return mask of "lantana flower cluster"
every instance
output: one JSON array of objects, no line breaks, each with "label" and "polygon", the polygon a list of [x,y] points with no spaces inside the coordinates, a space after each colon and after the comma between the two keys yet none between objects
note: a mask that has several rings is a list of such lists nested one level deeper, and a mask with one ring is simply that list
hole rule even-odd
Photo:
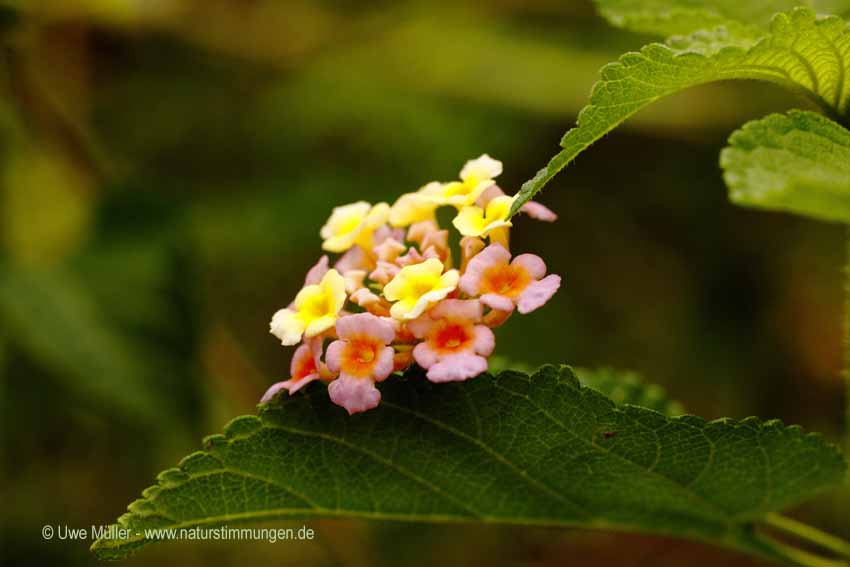
[{"label": "lantana flower cluster", "polygon": [[[510,227],[509,213],[515,197],[507,196],[493,180],[502,173],[502,163],[485,154],[464,164],[458,181],[429,183],[417,191],[402,195],[394,204],[358,202],[335,208],[320,232],[323,250],[338,255],[332,266],[328,255],[323,255],[312,269],[292,303],[274,314],[269,329],[286,346],[299,345],[292,358],[289,379],[272,385],[260,401],[264,404],[284,388],[291,395],[315,379],[327,382],[330,399],[352,414],[376,407],[382,396],[374,384],[415,363],[425,370],[427,379],[436,383],[469,380],[488,370],[488,358],[496,348],[493,329],[504,323],[515,310],[524,315],[544,305],[558,289],[561,277],[548,274],[544,260],[533,254],[512,255],[509,245]],[[460,233],[458,259],[453,256],[449,230],[439,227],[436,212],[439,207],[452,207],[457,211],[451,225]],[[520,210],[533,218],[553,223],[557,215],[539,203],[528,202]]]}]

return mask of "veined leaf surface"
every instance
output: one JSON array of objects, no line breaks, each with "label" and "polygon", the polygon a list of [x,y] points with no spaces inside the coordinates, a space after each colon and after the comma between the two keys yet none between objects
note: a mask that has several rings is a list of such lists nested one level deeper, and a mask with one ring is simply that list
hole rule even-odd
[{"label": "veined leaf surface", "polygon": [[787,507],[843,479],[847,465],[839,452],[820,438],[776,421],[763,422],[756,419],[707,421],[693,416],[671,417],[631,405],[620,408],[597,391],[581,386],[570,369],[546,366],[532,376],[509,371],[494,376],[485,374],[465,383],[433,385],[417,375],[391,379],[381,385],[383,400],[378,409],[351,417],[329,402],[325,389],[315,384],[306,395],[280,398],[261,408],[259,416],[243,416],[232,421],[222,434],[205,439],[205,450],[186,457],[177,468],[166,470],[117,523],[131,533],[127,539],[100,539],[92,547],[102,557],[117,558],[158,537],[151,528],[182,528],[278,518],[347,517],[430,522],[461,522],[474,521],[647,531],[701,539],[771,557],[772,546],[751,528],[765,514]]}]

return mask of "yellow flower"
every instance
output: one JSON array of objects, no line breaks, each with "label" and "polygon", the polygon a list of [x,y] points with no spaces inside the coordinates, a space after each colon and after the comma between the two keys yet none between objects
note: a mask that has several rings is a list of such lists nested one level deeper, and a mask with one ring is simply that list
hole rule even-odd
[{"label": "yellow flower", "polygon": [[401,269],[391,281],[384,287],[383,292],[386,299],[394,302],[389,312],[395,319],[408,320],[417,318],[430,306],[443,299],[456,288],[459,278],[459,272],[453,269],[443,273],[444,264],[435,258],[431,258],[421,263],[407,266]]},{"label": "yellow flower", "polygon": [[488,203],[485,209],[475,206],[464,207],[453,220],[453,224],[463,236],[483,237],[488,236],[492,237],[498,233],[500,237],[506,228],[513,224],[507,219],[515,197],[501,196],[493,199]]},{"label": "yellow flower", "polygon": [[390,209],[388,203],[379,203],[373,206],[364,201],[334,208],[330,217],[319,233],[324,240],[322,245],[323,249],[330,252],[344,252],[356,244],[360,245],[368,250],[372,248],[372,237],[374,230],[386,222]]},{"label": "yellow flower", "polygon": [[438,182],[432,182],[421,188],[418,192],[403,194],[392,206],[389,211],[388,219],[390,224],[395,227],[405,227],[421,221],[430,220],[434,220],[434,212],[438,205],[429,197],[441,190],[442,184]]},{"label": "yellow flower", "polygon": [[489,187],[494,184],[493,179],[502,173],[502,163],[485,154],[478,158],[467,162],[460,172],[461,181],[457,181],[444,184],[430,193],[425,195],[425,198],[438,205],[450,205],[460,208],[466,206],[473,205],[480,195]]},{"label": "yellow flower", "polygon": [[298,343],[304,334],[307,338],[313,337],[334,326],[339,314],[346,300],[345,279],[334,269],[330,269],[318,284],[304,286],[297,295],[291,307],[280,310],[274,314],[270,326],[270,332],[279,338],[284,345],[293,345]]}]

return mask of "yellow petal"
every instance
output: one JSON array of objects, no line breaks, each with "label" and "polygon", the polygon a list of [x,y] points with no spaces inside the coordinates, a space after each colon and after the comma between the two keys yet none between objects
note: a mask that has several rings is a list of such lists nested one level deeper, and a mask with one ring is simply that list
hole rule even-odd
[{"label": "yellow petal", "polygon": [[452,222],[456,229],[464,236],[481,236],[486,225],[484,217],[484,210],[476,206],[467,206],[462,208]]},{"label": "yellow petal", "polygon": [[477,158],[466,162],[460,173],[460,178],[463,180],[473,177],[480,180],[491,180],[501,174],[503,170],[503,165],[501,161],[493,159],[486,153]]},{"label": "yellow petal", "polygon": [[395,227],[405,227],[421,221],[433,219],[435,210],[437,205],[425,195],[418,193],[408,193],[403,195],[394,203],[389,212],[388,219],[390,224]]},{"label": "yellow petal", "polygon": [[303,323],[295,311],[288,309],[282,309],[274,314],[270,324],[270,332],[281,340],[282,344],[288,346],[296,344],[300,341],[305,328]]},{"label": "yellow petal", "polygon": [[343,252],[355,244],[366,223],[367,217],[372,207],[365,200],[334,208],[330,217],[320,231],[320,235],[324,240],[322,249],[332,252]]},{"label": "yellow petal", "polygon": [[444,274],[442,272],[444,268],[442,262],[435,258],[431,258],[422,263],[404,267],[384,288],[384,296],[389,300],[395,302],[391,308],[390,313],[395,319],[412,319],[417,317],[429,307],[444,298],[456,288],[459,277],[457,270],[450,270]]}]

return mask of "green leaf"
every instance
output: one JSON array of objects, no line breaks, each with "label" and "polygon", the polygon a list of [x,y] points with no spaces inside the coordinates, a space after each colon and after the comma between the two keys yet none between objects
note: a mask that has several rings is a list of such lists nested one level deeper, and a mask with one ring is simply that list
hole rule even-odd
[{"label": "green leaf", "polygon": [[710,29],[722,25],[746,24],[753,31],[766,26],[776,13],[788,11],[802,5],[810,5],[816,12],[826,14],[842,14],[850,10],[850,3],[846,0],[762,0],[757,2],[736,0],[594,0],[597,9],[612,25],[646,33],[653,33],[665,36],[690,34],[699,30]]},{"label": "green leaf", "polygon": [[541,190],[546,183],[586,148],[638,111],[650,104],[686,88],[715,81],[731,79],[756,79],[776,83],[810,98],[828,113],[839,117],[847,113],[850,94],[850,26],[838,17],[816,18],[811,9],[799,8],[787,14],[777,14],[772,21],[769,32],[757,40],[750,39],[738,28],[720,27],[710,32],[699,32],[686,38],[674,38],[667,44],[653,43],[642,48],[640,52],[624,54],[618,62],[603,66],[600,79],[593,88],[589,105],[580,112],[577,125],[561,139],[562,151],[522,187],[512,209],[512,214]]},{"label": "green leaf", "polygon": [[752,523],[773,512],[798,502],[843,479],[847,466],[840,452],[820,438],[776,421],[761,422],[757,419],[705,421],[694,416],[670,417],[632,405],[620,408],[595,390],[581,386],[569,369],[546,366],[532,376],[508,371],[495,376],[484,375],[465,383],[433,385],[419,375],[393,379],[381,385],[383,400],[378,409],[351,417],[329,401],[325,388],[313,384],[306,395],[283,398],[261,409],[259,416],[241,416],[230,423],[223,434],[206,438],[204,451],[187,456],[177,468],[165,470],[117,522],[130,536],[100,539],[91,547],[102,558],[120,558],[157,537],[147,528],[185,528],[281,518],[344,517],[431,522],[480,522],[566,526],[645,531],[706,540],[772,558],[777,554],[769,541],[752,530]]},{"label": "green leaf", "polygon": [[721,164],[731,200],[738,205],[793,212],[823,220],[850,222],[850,131],[829,119],[815,113],[802,111],[791,111],[786,114],[776,114],[748,123],[730,136],[729,145],[721,154]]},{"label": "green leaf", "polygon": [[645,382],[639,374],[631,371],[622,371],[603,367],[590,369],[586,368],[573,368],[581,383],[602,393],[619,406],[627,405],[633,405],[651,409],[668,416],[680,415],[684,413],[684,408],[680,403],[669,398],[663,388],[655,384]]}]

